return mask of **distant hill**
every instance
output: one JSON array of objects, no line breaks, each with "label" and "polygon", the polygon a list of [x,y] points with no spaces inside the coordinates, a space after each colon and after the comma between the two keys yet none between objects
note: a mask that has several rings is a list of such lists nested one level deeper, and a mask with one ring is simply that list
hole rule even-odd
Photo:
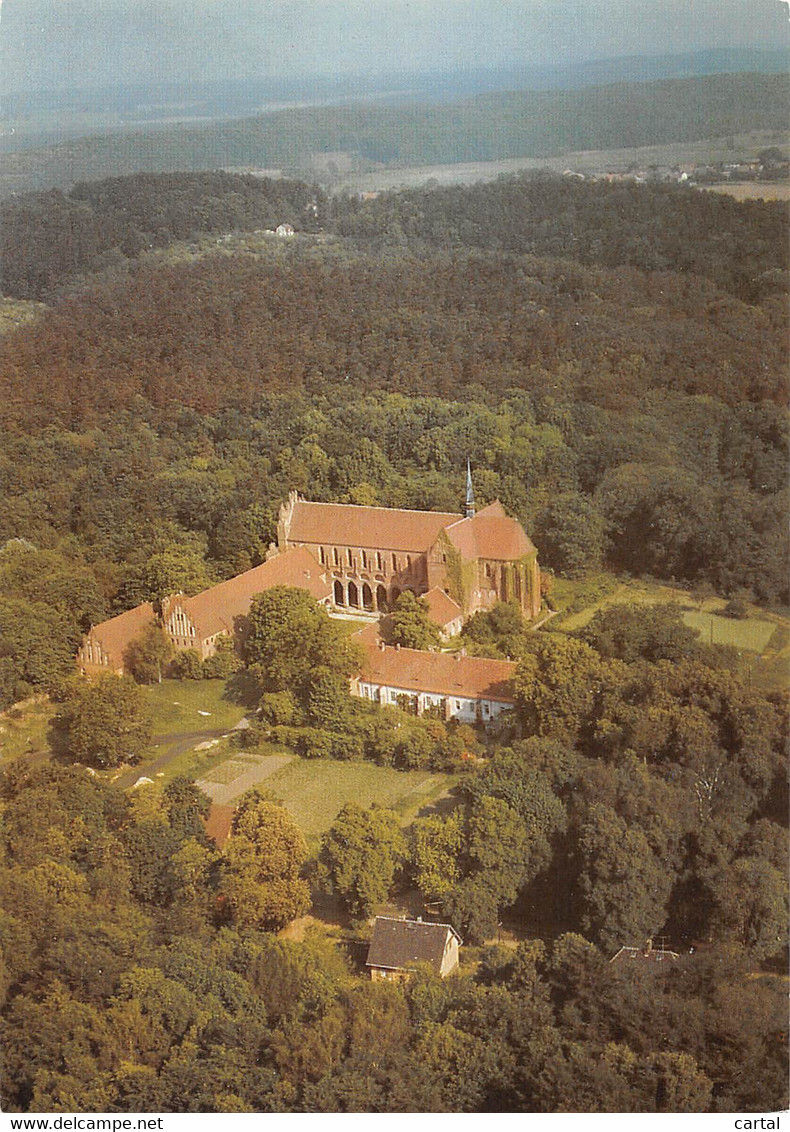
[{"label": "distant hill", "polygon": [[457,101],[384,105],[368,103],[300,108],[200,127],[180,125],[170,129],[89,137],[58,145],[5,155],[0,180],[0,194],[69,185],[75,182],[144,171],[203,170],[221,168],[274,168],[296,173],[308,168],[313,155],[342,153],[361,167],[376,165],[425,165],[549,156],[577,150],[620,148],[732,135],[751,130],[785,130],[790,99],[790,75],[742,73],[635,83],[618,83],[575,90],[491,92]]}]

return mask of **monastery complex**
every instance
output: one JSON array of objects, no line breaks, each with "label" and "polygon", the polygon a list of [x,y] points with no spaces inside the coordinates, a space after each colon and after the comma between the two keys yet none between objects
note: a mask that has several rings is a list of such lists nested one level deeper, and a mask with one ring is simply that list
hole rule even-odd
[{"label": "monastery complex", "polygon": [[[378,702],[401,702],[405,695],[418,712],[442,704],[447,717],[486,722],[513,704],[508,685],[513,667],[509,662],[384,646],[375,625],[406,590],[424,599],[445,640],[457,634],[468,617],[501,601],[515,601],[529,620],[537,616],[540,608],[540,582],[536,549],[517,520],[508,516],[498,500],[477,512],[469,476],[464,514],[307,502],[293,491],[278,513],[277,541],[263,564],[194,596],[172,595],[163,600],[160,622],[177,650],[194,649],[203,660],[215,653],[218,637],[235,638],[255,595],[275,586],[287,585],[305,589],[332,614],[371,622],[358,636],[367,657],[364,669],[352,682],[353,693]],[[123,674],[125,649],[156,616],[153,606],[146,603],[91,628],[79,650],[78,663],[84,674],[109,671]]]}]

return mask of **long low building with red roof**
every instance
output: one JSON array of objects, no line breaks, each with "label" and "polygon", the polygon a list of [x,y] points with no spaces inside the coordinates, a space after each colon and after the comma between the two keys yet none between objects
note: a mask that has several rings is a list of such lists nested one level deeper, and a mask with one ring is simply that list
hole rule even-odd
[{"label": "long low building with red roof", "polygon": [[298,548],[274,556],[255,568],[191,597],[180,594],[168,598],[163,602],[162,619],[164,627],[176,648],[193,648],[205,659],[214,653],[218,636],[235,636],[237,623],[248,614],[253,596],[273,587],[281,585],[304,589],[319,603],[329,605],[332,591],[326,575],[309,551]]},{"label": "long low building with red roof", "polygon": [[355,635],[354,639],[363,647],[365,658],[360,674],[352,681],[352,693],[380,704],[389,704],[409,708],[419,714],[429,710],[439,711],[443,718],[472,723],[477,722],[487,723],[514,706],[512,679],[516,666],[513,662],[456,654],[418,650],[386,645],[376,635],[371,627]]},{"label": "long low building with red roof", "polygon": [[105,672],[121,675],[124,671],[124,655],[130,643],[137,638],[148,626],[156,623],[156,614],[152,605],[146,602],[134,608],[92,627],[83,639],[77,658],[80,669],[87,674],[95,674]]},{"label": "long low building with red roof", "polygon": [[[163,599],[161,623],[177,650],[194,649],[204,659],[215,653],[217,640],[221,636],[233,638],[240,621],[248,612],[254,595],[276,586],[285,585],[307,590],[317,602],[327,605],[331,598],[331,587],[326,575],[309,552],[301,548],[274,556],[258,566],[191,597],[179,594]],[[103,671],[123,674],[125,670],[125,655],[129,645],[150,625],[158,622],[153,605],[146,602],[126,612],[92,627],[84,639],[77,658],[81,670],[88,675]]]}]

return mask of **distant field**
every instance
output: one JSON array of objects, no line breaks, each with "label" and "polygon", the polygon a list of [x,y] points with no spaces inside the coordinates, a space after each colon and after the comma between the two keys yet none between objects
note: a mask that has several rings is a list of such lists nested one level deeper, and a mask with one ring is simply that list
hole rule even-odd
[{"label": "distant field", "polygon": [[[608,168],[624,169],[633,164],[645,169],[651,165],[702,164],[751,159],[762,149],[775,145],[786,149],[790,143],[790,130],[779,136],[774,132],[754,131],[725,138],[714,138],[701,141],[619,149],[574,151],[558,156],[535,158],[516,158],[498,161],[383,168],[377,171],[346,176],[336,187],[337,191],[382,191],[395,188],[414,188],[433,180],[440,185],[470,184],[525,170],[548,169],[559,173],[569,168],[582,173],[599,172]],[[715,186],[718,191],[727,191],[729,186]]]},{"label": "distant field", "polygon": [[739,182],[731,184],[720,184],[700,187],[708,191],[712,191],[729,195],[738,200],[762,199],[767,200],[790,200],[790,182]]}]

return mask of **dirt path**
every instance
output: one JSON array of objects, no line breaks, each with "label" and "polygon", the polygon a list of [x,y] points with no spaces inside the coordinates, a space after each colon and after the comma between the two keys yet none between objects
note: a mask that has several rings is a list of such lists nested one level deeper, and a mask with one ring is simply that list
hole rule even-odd
[{"label": "dirt path", "polygon": [[141,776],[152,777],[158,772],[163,770],[173,759],[193,749],[202,743],[229,734],[228,728],[208,731],[172,733],[158,736],[158,746],[165,749],[153,762],[141,764],[125,771],[113,780],[115,786],[125,789],[131,787]]}]

